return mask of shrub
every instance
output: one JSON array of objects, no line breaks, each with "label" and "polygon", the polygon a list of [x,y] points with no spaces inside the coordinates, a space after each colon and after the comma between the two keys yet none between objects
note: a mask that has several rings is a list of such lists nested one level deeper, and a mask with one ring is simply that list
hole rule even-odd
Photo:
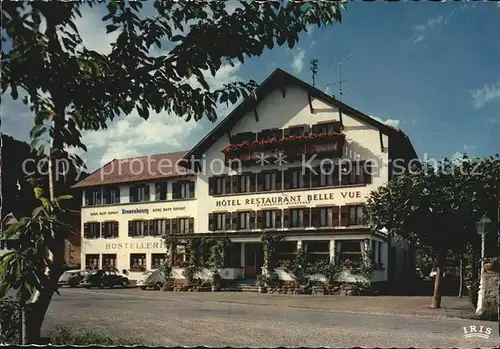
[{"label": "shrub", "polygon": [[479,288],[479,279],[478,281],[477,279],[472,282],[468,291],[468,297],[469,301],[471,304],[473,309],[476,309],[477,305]]},{"label": "shrub", "polygon": [[0,302],[0,343],[9,344],[20,344],[20,313],[19,306],[17,302],[13,300],[2,299]]},{"label": "shrub", "polygon": [[126,345],[133,345],[138,344],[135,341],[128,339],[111,336],[103,332],[92,330],[83,330],[73,331],[67,328],[63,327],[56,330],[56,331],[50,334],[50,344],[55,345]]}]

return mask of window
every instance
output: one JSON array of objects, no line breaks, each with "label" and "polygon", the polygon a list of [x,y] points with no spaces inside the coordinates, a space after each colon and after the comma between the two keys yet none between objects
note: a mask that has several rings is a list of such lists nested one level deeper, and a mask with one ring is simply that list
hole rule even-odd
[{"label": "window", "polygon": [[158,201],[163,200],[167,200],[167,195],[168,189],[167,191],[168,186],[166,182],[161,182],[163,183],[156,183],[155,186],[155,200]]},{"label": "window", "polygon": [[161,236],[165,235],[170,234],[170,220],[168,219],[156,219],[154,220],[150,220],[149,223],[149,230],[148,232],[150,236]]},{"label": "window", "polygon": [[319,225],[322,227],[329,226],[333,226],[333,208],[329,207],[331,208],[320,208],[319,211]]},{"label": "window", "polygon": [[248,212],[242,212],[238,213],[238,229],[250,229],[250,213]]},{"label": "window", "polygon": [[226,213],[219,213],[215,215],[215,230],[225,230]]},{"label": "window", "polygon": [[384,243],[377,241],[377,263],[381,265],[383,264],[382,253],[383,244]]},{"label": "window", "polygon": [[304,185],[303,175],[301,169],[296,169],[291,171],[291,188],[302,188]]},{"label": "window", "polygon": [[179,218],[178,221],[178,229],[180,234],[188,234],[189,232],[189,219],[187,218]]},{"label": "window", "polygon": [[151,263],[151,269],[159,269],[166,261],[167,255],[165,254],[152,254],[151,257],[152,258]]},{"label": "window", "polygon": [[116,267],[116,258],[117,260],[116,254],[103,254],[102,257],[102,268],[105,269],[115,269]]},{"label": "window", "polygon": [[129,221],[129,227],[128,236],[130,237],[134,237],[147,236],[148,234],[148,221],[144,220],[132,220],[134,221]]},{"label": "window", "polygon": [[311,242],[303,242],[304,247],[307,252],[306,257],[307,261],[313,264],[322,261],[329,261],[330,255],[330,246],[329,241],[313,241],[315,242],[309,241]]},{"label": "window", "polygon": [[117,221],[109,221],[107,222],[103,222],[102,225],[102,237],[105,238],[117,238],[119,233],[119,229],[118,228],[119,226]]},{"label": "window", "polygon": [[277,173],[275,172],[267,172],[269,173],[264,173],[263,190],[266,191],[276,190],[276,177]]},{"label": "window", "polygon": [[304,225],[304,210],[302,209],[292,209],[291,212],[291,227],[303,227]]},{"label": "window", "polygon": [[296,127],[291,127],[289,128],[289,132],[290,136],[300,136],[304,135],[305,127],[303,126],[294,126]]},{"label": "window", "polygon": [[282,267],[286,266],[284,264],[288,261],[293,261],[295,258],[295,254],[297,247],[297,242],[295,241],[283,241],[276,245],[276,256],[277,266],[282,266]]},{"label": "window", "polygon": [[183,181],[181,182],[177,182],[172,184],[172,193],[173,199],[181,199],[194,198],[194,182],[190,181]]},{"label": "window", "polygon": [[19,240],[15,239],[7,239],[5,240],[0,240],[0,250],[4,250],[4,249],[8,250],[12,250],[17,249],[19,244]]},{"label": "window", "polygon": [[264,228],[276,228],[277,226],[277,212],[273,210],[271,211],[264,211]]},{"label": "window", "polygon": [[364,224],[363,215],[363,207],[364,206],[361,205],[357,206],[350,206],[348,207],[349,213],[349,225],[362,225]]},{"label": "window", "polygon": [[237,177],[238,183],[238,189],[237,187],[238,192],[243,193],[252,191],[251,190],[251,174],[244,174],[246,175],[241,175]]},{"label": "window", "polygon": [[340,130],[340,122],[332,122],[330,123],[326,123],[313,125],[313,133],[322,133],[335,132],[339,132]]},{"label": "window", "polygon": [[266,140],[275,139],[277,140],[282,138],[283,131],[280,129],[268,129],[261,131],[258,135],[258,140]]},{"label": "window", "polygon": [[90,190],[86,190],[85,194],[86,202],[86,206],[99,205],[101,205],[101,189],[88,189]]},{"label": "window", "polygon": [[352,162],[351,164],[351,168],[348,184],[362,184],[364,183],[364,179],[363,166],[360,162]]},{"label": "window", "polygon": [[130,201],[133,202],[143,202],[148,201],[150,200],[149,191],[149,184],[142,184],[138,185],[134,185],[130,187]]},{"label": "window", "polygon": [[254,141],[256,140],[256,136],[255,133],[251,132],[243,132],[245,133],[240,133],[236,134],[231,137],[231,143],[234,144],[239,144],[248,141]]},{"label": "window", "polygon": [[329,167],[325,166],[319,168],[320,180],[320,186],[333,186],[334,184],[334,174],[332,168],[328,166]]},{"label": "window", "polygon": [[173,266],[183,266],[186,260],[186,251],[185,244],[179,243],[181,244],[176,244],[175,251],[174,250],[173,262],[174,260]]},{"label": "window", "polygon": [[130,257],[130,271],[145,271],[146,269],[146,254],[131,254]]},{"label": "window", "polygon": [[102,200],[102,204],[115,204],[120,203],[120,189],[118,188],[104,188],[102,192],[103,197]]},{"label": "window", "polygon": [[224,178],[225,177],[215,177],[214,180],[214,193],[217,195],[224,194],[225,183]]},{"label": "window", "polygon": [[89,223],[85,223],[84,226],[84,238],[91,239],[96,239],[101,237],[101,233],[100,230],[101,227],[101,223],[97,222],[93,222]]},{"label": "window", "polygon": [[86,255],[85,256],[85,261],[86,269],[98,269],[99,267],[99,254],[88,254]]},{"label": "window", "polygon": [[337,240],[336,243],[338,250],[336,254],[337,263],[342,263],[348,260],[357,264],[360,264],[362,261],[361,247],[364,241],[358,240],[340,240],[342,241]]}]

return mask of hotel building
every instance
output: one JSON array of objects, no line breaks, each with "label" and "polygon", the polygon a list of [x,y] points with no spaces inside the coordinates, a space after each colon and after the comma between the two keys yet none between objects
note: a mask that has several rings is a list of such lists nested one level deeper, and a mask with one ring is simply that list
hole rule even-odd
[{"label": "hotel building", "polygon": [[[345,260],[358,261],[362,258],[362,250],[370,250],[376,266],[372,281],[385,281],[410,267],[411,252],[406,241],[394,242],[384,231],[371,231],[363,217],[364,203],[370,192],[385,184],[396,175],[396,170],[407,167],[409,162],[417,156],[407,136],[400,130],[383,124],[278,68],[257,88],[256,92],[241,103],[190,151],[111,161],[75,186],[83,190],[82,225],[82,265],[98,267],[110,266],[133,271],[157,268],[166,257],[167,248],[160,236],[170,233],[181,240],[194,236],[207,236],[231,239],[231,249],[225,254],[226,278],[250,278],[261,273],[264,260],[261,236],[266,233],[283,235],[285,239],[278,250],[279,260],[289,260],[298,246],[302,247],[310,260],[327,259],[338,264]],[[176,254],[176,260],[183,259],[181,247]]]}]

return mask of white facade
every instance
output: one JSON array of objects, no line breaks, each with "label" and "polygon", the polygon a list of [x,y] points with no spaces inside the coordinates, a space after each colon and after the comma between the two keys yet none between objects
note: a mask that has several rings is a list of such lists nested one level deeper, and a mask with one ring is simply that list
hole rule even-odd
[{"label": "white facade", "polygon": [[[116,255],[116,268],[131,270],[131,254],[144,254],[146,270],[153,268],[153,257],[166,253],[166,248],[160,236],[129,237],[129,221],[141,219],[173,219],[187,217],[195,218],[190,233],[224,235],[238,245],[240,257],[232,269],[241,269],[231,274],[244,276],[260,274],[261,252],[248,253],[247,249],[260,243],[260,237],[265,231],[258,224],[258,211],[267,210],[279,210],[280,225],[272,231],[286,233],[285,241],[293,242],[300,246],[319,241],[326,243],[328,258],[334,262],[338,254],[344,253],[341,248],[343,242],[371,243],[375,261],[381,264],[374,272],[372,281],[386,281],[388,277],[389,248],[387,235],[381,233],[373,234],[366,225],[351,222],[351,217],[345,217],[341,207],[362,206],[370,192],[387,183],[390,177],[390,150],[393,139],[377,122],[367,122],[367,117],[361,118],[350,109],[337,106],[329,100],[311,94],[304,86],[292,84],[276,88],[261,98],[253,109],[235,117],[237,121],[220,134],[213,130],[209,147],[203,151],[202,170],[192,177],[194,183],[194,197],[182,200],[173,200],[172,185],[177,179],[173,178],[167,180],[167,192],[160,202],[155,196],[155,180],[148,180],[150,197],[148,202],[130,203],[128,182],[119,185],[120,203],[103,206],[85,206],[88,189],[84,193],[82,213],[82,265],[89,255],[99,255],[98,267],[103,267],[104,255]],[[210,178],[218,176],[230,176],[236,181],[240,173],[251,173],[254,182],[258,180],[261,171],[276,170],[282,184],[289,180],[285,173],[290,168],[309,166],[315,169],[324,159],[307,160],[277,164],[271,159],[267,165],[243,166],[239,171],[235,171],[225,165],[223,150],[230,142],[230,136],[247,132],[257,133],[270,129],[285,129],[304,125],[308,127],[331,122],[341,123],[345,139],[340,160],[373,161],[371,181],[345,185],[341,183],[327,186],[287,189],[283,186],[271,191],[259,191],[255,183],[252,192],[221,194],[211,193]],[[242,230],[232,225],[230,229],[214,229],[213,217],[219,213],[231,215],[249,211],[257,213],[252,215],[253,224]],[[85,223],[118,221],[118,236],[111,238],[85,238]],[[337,215],[339,225],[318,227],[312,223],[315,208],[339,208]],[[311,224],[297,229],[284,225],[289,210],[296,208],[305,211]],[[248,258],[254,258],[253,265],[249,267]],[[333,162],[338,164],[339,158],[334,156]]]}]

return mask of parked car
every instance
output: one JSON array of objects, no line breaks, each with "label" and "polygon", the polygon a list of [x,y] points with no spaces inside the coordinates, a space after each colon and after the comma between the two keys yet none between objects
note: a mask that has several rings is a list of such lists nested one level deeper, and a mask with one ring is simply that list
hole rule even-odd
[{"label": "parked car", "polygon": [[129,285],[129,279],[117,273],[113,270],[92,270],[84,278],[81,282],[81,286],[86,288],[97,287],[101,288],[108,287],[120,286],[124,288]]},{"label": "parked car", "polygon": [[58,286],[62,287],[65,286],[73,287],[77,287],[83,279],[84,278],[84,274],[82,270],[69,270],[64,272],[61,276],[58,281]]},{"label": "parked car", "polygon": [[165,277],[164,273],[160,270],[156,270],[148,272],[144,273],[147,274],[146,278],[141,280],[138,280],[137,285],[139,287],[143,290],[147,289],[147,288],[151,287],[157,290],[160,290],[163,286],[165,282]]}]

